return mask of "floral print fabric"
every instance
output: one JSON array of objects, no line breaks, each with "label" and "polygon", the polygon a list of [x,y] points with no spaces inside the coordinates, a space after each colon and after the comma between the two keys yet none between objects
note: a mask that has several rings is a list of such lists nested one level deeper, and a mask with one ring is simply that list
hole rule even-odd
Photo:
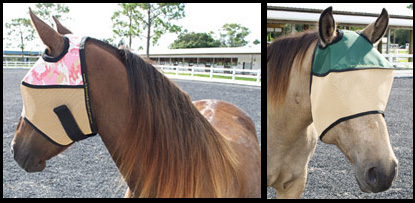
[{"label": "floral print fabric", "polygon": [[69,34],[65,35],[69,40],[69,47],[68,51],[65,56],[56,62],[47,62],[41,57],[35,64],[28,72],[24,78],[23,81],[29,84],[36,85],[82,85],[84,84],[81,71],[81,66],[79,53],[79,49],[82,37],[79,37]]}]

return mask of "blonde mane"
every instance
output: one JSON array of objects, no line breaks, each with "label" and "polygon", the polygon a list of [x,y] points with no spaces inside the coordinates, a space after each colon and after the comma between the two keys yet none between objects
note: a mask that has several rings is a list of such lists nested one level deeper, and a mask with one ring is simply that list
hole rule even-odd
[{"label": "blonde mane", "polygon": [[[290,35],[279,38],[267,47],[267,101],[273,106],[281,106],[284,102],[287,91],[290,78],[290,74],[293,67],[294,61],[298,59],[301,64],[308,49],[318,38],[317,31],[309,31],[302,33],[297,33],[294,35]],[[300,67],[296,67],[300,71]]]}]

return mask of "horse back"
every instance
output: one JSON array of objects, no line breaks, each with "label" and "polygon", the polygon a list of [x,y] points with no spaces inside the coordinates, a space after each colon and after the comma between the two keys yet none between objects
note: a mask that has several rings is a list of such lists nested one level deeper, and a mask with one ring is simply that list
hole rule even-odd
[{"label": "horse back", "polygon": [[193,102],[193,103],[200,112],[230,144],[235,152],[241,166],[240,169],[244,176],[244,194],[241,196],[252,197],[260,197],[261,189],[261,154],[254,123],[248,115],[244,111],[232,104],[218,100],[201,100]]}]

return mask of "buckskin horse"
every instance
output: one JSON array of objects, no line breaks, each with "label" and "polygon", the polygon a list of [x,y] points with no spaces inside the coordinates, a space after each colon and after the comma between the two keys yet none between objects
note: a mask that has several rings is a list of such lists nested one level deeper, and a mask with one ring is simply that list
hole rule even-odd
[{"label": "buckskin horse", "polygon": [[28,172],[42,171],[46,165],[46,161],[62,152],[75,142],[99,133],[128,186],[126,197],[260,197],[261,185],[261,169],[260,150],[254,123],[242,110],[231,104],[217,100],[204,100],[192,102],[189,96],[150,64],[128,50],[121,50],[98,40],[86,37],[80,38],[75,36],[55,18],[57,32],[41,20],[30,10],[31,20],[47,50],[25,77],[21,84],[24,107],[12,144],[12,152],[17,163]]},{"label": "buckskin horse", "polygon": [[398,173],[398,162],[391,147],[386,124],[383,115],[392,84],[393,72],[390,65],[372,46],[381,40],[387,29],[389,17],[385,8],[376,20],[360,32],[337,30],[332,11],[332,6],[322,12],[319,21],[318,31],[311,31],[281,38],[273,42],[267,49],[267,185],[275,188],[277,192],[277,198],[299,198],[303,191],[306,183],[308,163],[315,149],[318,136],[324,143],[336,145],[343,153],[352,165],[358,185],[363,192],[379,192],[387,190],[393,183]]}]

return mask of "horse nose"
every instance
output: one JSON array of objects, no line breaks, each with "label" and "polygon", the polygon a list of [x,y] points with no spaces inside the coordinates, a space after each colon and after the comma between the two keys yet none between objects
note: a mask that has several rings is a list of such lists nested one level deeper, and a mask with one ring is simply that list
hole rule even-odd
[{"label": "horse nose", "polygon": [[13,141],[10,146],[10,152],[13,156],[14,158],[16,155],[17,152],[18,154],[18,149],[16,143]]},{"label": "horse nose", "polygon": [[366,176],[366,180],[367,184],[371,187],[371,191],[374,192],[381,192],[387,190],[392,184],[395,178],[397,171],[397,163],[393,162],[389,168],[385,170],[383,167],[371,167],[367,172]]},{"label": "horse nose", "polygon": [[15,144],[14,140],[13,140],[10,145],[10,151],[13,156],[14,154],[15,150],[14,147],[15,149]]}]

